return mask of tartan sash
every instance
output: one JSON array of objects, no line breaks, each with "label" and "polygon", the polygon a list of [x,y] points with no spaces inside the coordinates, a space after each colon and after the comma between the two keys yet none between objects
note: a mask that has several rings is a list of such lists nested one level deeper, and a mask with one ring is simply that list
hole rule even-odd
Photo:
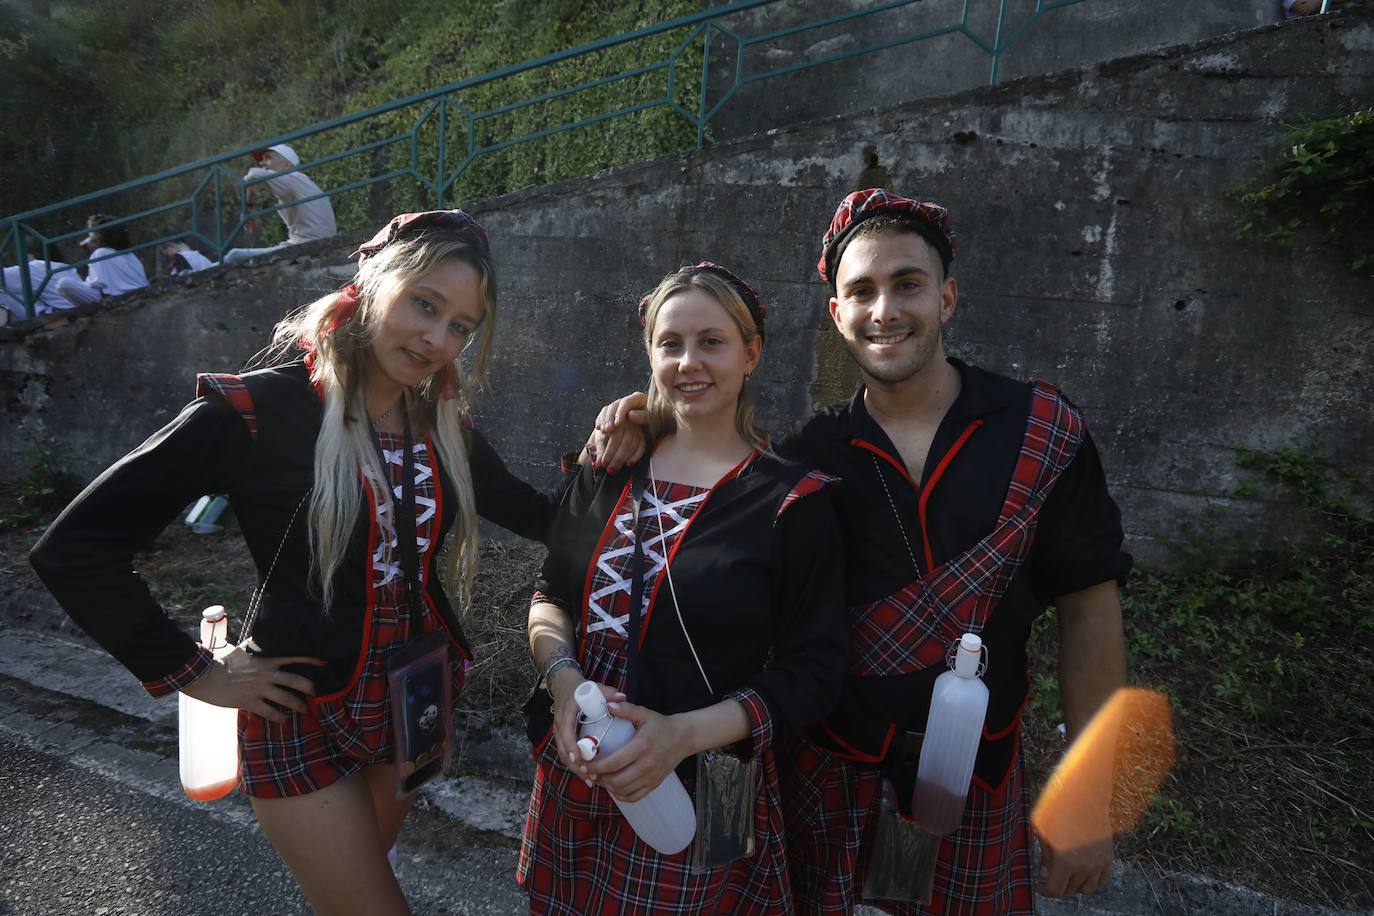
[{"label": "tartan sash", "polygon": [[1059,477],[1077,453],[1084,439],[1083,415],[1052,384],[1039,380],[1032,383],[1031,403],[1025,435],[996,528],[966,552],[930,570],[905,587],[879,601],[849,609],[851,640],[849,667],[850,676],[879,677],[910,674],[945,663],[949,646],[965,632],[978,633],[1032,548],[1040,510]]}]

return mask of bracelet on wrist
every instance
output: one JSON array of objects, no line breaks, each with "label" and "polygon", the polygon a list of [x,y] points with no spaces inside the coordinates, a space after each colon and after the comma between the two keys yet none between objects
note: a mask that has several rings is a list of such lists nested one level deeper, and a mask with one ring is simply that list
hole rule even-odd
[{"label": "bracelet on wrist", "polygon": [[580,666],[575,658],[568,656],[561,656],[549,664],[545,670],[542,679],[547,688],[550,684],[550,679],[555,672],[561,668],[567,666],[571,666],[578,669],[580,674]]}]

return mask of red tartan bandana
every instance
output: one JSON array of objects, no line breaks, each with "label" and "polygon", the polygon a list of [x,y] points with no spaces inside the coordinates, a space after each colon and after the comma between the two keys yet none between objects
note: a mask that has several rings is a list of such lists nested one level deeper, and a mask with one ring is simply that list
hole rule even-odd
[{"label": "red tartan bandana", "polygon": [[[723,266],[707,261],[702,261],[695,265],[680,269],[678,273],[710,272],[726,280],[740,296],[754,321],[759,337],[763,338],[764,321],[767,311],[756,288]],[[638,316],[641,327],[645,326],[647,319],[647,310],[653,294],[649,292],[642,297],[638,306]]]},{"label": "red tartan bandana", "polygon": [[373,237],[358,248],[355,254],[363,261],[389,244],[401,238],[413,236],[427,229],[449,230],[465,236],[475,245],[484,257],[490,257],[488,237],[484,229],[473,217],[459,209],[402,214],[395,217]]},{"label": "red tartan bandana", "polygon": [[920,234],[936,248],[947,272],[957,250],[955,235],[951,226],[948,209],[934,202],[924,202],[901,197],[883,189],[875,188],[853,192],[843,199],[822,239],[822,250],[817,269],[822,279],[834,284],[838,261],[838,253],[857,226],[865,220],[878,215],[909,217]]}]

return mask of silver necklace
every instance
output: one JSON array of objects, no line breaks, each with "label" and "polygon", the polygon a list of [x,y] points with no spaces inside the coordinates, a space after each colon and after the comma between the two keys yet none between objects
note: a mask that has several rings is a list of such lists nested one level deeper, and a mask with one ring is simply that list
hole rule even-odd
[{"label": "silver necklace", "polygon": [[399,402],[399,399],[389,407],[381,414],[374,418],[369,418],[371,424],[375,427],[386,419],[386,418],[395,408]]}]

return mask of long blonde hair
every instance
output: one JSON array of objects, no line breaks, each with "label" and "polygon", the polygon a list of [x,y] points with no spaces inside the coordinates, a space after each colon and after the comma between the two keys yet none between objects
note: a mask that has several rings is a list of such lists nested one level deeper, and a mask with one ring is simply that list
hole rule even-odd
[{"label": "long blonde hair", "polygon": [[[649,296],[644,318],[644,341],[647,348],[652,346],[653,334],[659,312],[668,299],[677,294],[693,288],[701,289],[720,303],[738,328],[744,345],[748,348],[761,332],[740,294],[729,281],[715,271],[687,268],[666,276]],[[751,386],[746,382],[741,389],[736,408],[735,427],[740,436],[754,448],[770,455],[767,432],[756,422]],[[676,428],[676,419],[670,404],[650,373],[647,402],[648,431],[652,439],[674,432]]]},{"label": "long blonde hair", "polygon": [[[362,479],[366,479],[375,498],[388,498],[390,481],[373,444],[363,394],[369,368],[368,351],[384,318],[401,292],[453,258],[477,269],[484,314],[472,340],[471,373],[464,372],[459,354],[448,369],[435,374],[416,387],[407,403],[418,436],[431,432],[440,463],[459,500],[455,538],[442,576],[465,610],[470,602],[478,549],[478,523],[464,427],[465,418],[486,378],[496,312],[496,278],[490,258],[462,234],[435,230],[413,238],[394,241],[363,261],[353,285],[358,287],[356,315],[339,324],[341,293],[334,293],[310,303],[277,324],[266,354],[281,356],[301,347],[315,352],[310,378],[323,390],[323,413],[314,453],[314,483],[308,517],[313,572],[318,579],[327,613],[333,599],[333,581],[347,550],[359,513],[374,510],[364,505]],[[453,397],[445,397],[450,380]]]}]

